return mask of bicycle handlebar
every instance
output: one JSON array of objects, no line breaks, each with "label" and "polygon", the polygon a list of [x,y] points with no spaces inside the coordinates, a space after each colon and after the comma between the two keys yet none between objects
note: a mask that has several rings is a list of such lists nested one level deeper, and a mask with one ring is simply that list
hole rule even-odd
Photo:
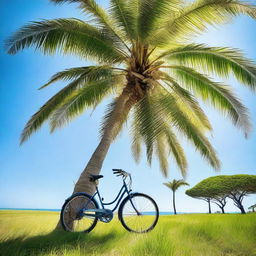
[{"label": "bicycle handlebar", "polygon": [[127,172],[121,169],[113,169],[113,173],[117,175],[117,176],[121,176],[126,177],[130,176],[130,173]]},{"label": "bicycle handlebar", "polygon": [[123,180],[124,180],[128,177],[130,178],[129,187],[131,190],[132,181],[131,174],[121,169],[112,169],[114,174],[117,176],[122,176]]}]

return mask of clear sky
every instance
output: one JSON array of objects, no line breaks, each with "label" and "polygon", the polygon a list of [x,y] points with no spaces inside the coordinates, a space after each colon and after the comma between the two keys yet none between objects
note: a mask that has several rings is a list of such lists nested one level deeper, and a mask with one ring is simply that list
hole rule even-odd
[{"label": "clear sky", "polygon": [[[29,208],[60,208],[65,199],[72,193],[73,186],[99,141],[98,129],[107,101],[99,106],[94,112],[88,111],[67,126],[50,135],[47,124],[27,142],[23,146],[19,147],[19,136],[26,122],[35,111],[48,99],[62,87],[65,83],[59,83],[40,91],[36,90],[42,85],[55,73],[67,68],[91,64],[70,56],[44,56],[30,48],[13,56],[7,55],[3,47],[3,41],[20,27],[30,21],[53,18],[66,17],[73,17],[82,18],[81,12],[73,5],[54,6],[47,0],[0,0],[0,15],[1,19],[0,38],[1,47],[0,52],[0,163],[0,207]],[[242,135],[225,117],[208,107],[204,107],[212,123],[214,130],[209,136],[222,162],[222,167],[219,173],[214,172],[192,147],[185,142],[183,144],[187,153],[189,164],[187,181],[192,187],[201,180],[210,176],[222,174],[256,174],[256,119],[255,96],[246,88],[238,84],[232,77],[228,82],[234,86],[237,94],[249,108],[254,129],[247,140]],[[112,174],[111,168],[122,168],[132,173],[134,190],[149,194],[154,197],[162,211],[172,210],[171,201],[171,193],[162,183],[175,178],[180,180],[181,176],[171,158],[169,178],[165,179],[161,174],[156,160],[149,168],[144,157],[138,166],[133,161],[130,150],[130,141],[128,132],[124,131],[119,138],[111,147],[103,166],[102,173],[105,177],[100,184],[100,188],[106,200],[112,199],[117,192],[122,181]],[[247,56],[256,60],[255,44],[256,38],[256,22],[246,17],[239,17],[231,24],[227,24],[218,29],[211,29],[205,34],[197,38],[198,42],[206,43],[211,46],[230,46],[242,49]],[[205,202],[188,197],[184,193],[185,187],[179,190],[177,194],[177,210],[185,212],[207,212],[207,206]],[[245,198],[244,203],[246,208],[256,202],[256,195]],[[238,211],[229,200],[226,211]],[[98,3],[107,6],[108,0],[102,0]],[[217,206],[213,206],[214,211],[218,210]]]}]

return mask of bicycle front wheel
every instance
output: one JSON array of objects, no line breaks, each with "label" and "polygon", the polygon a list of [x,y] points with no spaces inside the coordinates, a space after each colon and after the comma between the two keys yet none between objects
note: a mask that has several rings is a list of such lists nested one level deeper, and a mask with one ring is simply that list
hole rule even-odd
[{"label": "bicycle front wheel", "polygon": [[119,218],[124,228],[132,232],[140,233],[144,233],[149,231],[153,229],[156,225],[158,221],[159,216],[159,212],[158,207],[155,201],[149,196],[145,194],[139,193],[132,194],[123,201],[119,209]]},{"label": "bicycle front wheel", "polygon": [[[93,210],[98,208],[98,205],[96,201],[88,195],[81,193],[77,193],[79,194],[75,194],[66,201],[63,206],[61,212],[61,222],[64,229],[65,230],[71,232],[89,232],[96,226],[98,219],[92,215],[96,214]],[[83,210],[89,210],[90,208],[93,212],[89,212],[92,216],[88,217],[83,215]]]}]

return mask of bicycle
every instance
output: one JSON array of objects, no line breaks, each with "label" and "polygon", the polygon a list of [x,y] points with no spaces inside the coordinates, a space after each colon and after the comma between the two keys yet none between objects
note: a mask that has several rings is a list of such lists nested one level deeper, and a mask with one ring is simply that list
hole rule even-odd
[{"label": "bicycle", "polygon": [[[149,196],[142,193],[132,192],[131,185],[132,187],[132,179],[130,174],[120,169],[113,169],[114,174],[123,178],[123,184],[115,199],[111,202],[107,203],[103,203],[103,199],[100,194],[98,187],[99,179],[104,177],[101,175],[90,175],[90,181],[95,183],[96,191],[92,196],[86,193],[78,193],[74,194],[65,201],[61,211],[61,222],[64,230],[72,232],[89,232],[94,229],[98,221],[101,221],[108,224],[114,217],[114,212],[119,206],[118,213],[118,218],[125,229],[131,232],[144,233],[153,229],[157,224],[159,216],[159,211],[156,202]],[[113,203],[117,202],[113,209],[105,209],[105,206],[115,204]],[[95,198],[97,194],[101,205],[100,206]],[[126,182],[127,178],[129,179],[128,185]],[[123,200],[126,193],[127,195]]]}]

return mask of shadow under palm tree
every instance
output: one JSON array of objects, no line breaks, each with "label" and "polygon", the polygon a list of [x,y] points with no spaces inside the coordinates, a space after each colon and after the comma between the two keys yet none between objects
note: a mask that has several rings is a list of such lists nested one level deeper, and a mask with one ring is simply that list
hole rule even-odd
[{"label": "shadow under palm tree", "polygon": [[79,251],[83,255],[90,255],[95,252],[95,248],[101,252],[107,249],[103,245],[111,240],[115,240],[117,238],[117,234],[114,232],[110,232],[106,234],[98,234],[90,233],[92,234],[80,233],[68,233],[64,231],[55,230],[50,233],[45,235],[41,235],[27,238],[25,236],[21,236],[17,238],[11,240],[7,240],[0,243],[0,256],[14,256],[12,255],[27,256],[31,255],[35,256],[50,253],[54,255],[60,255],[60,252],[66,252],[74,250]]}]

